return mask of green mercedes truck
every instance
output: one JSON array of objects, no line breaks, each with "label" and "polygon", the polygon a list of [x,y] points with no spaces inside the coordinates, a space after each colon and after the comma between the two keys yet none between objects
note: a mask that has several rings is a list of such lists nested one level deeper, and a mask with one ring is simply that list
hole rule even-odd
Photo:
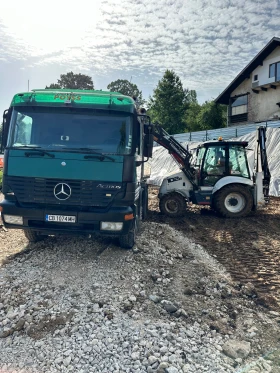
[{"label": "green mercedes truck", "polygon": [[137,112],[134,99],[119,93],[111,92],[83,90],[54,90],[46,89],[16,94],[13,98],[9,109],[4,112],[3,119],[2,148],[4,152],[3,185],[2,190],[4,198],[0,205],[3,222],[6,228],[23,229],[27,238],[31,241],[37,241],[48,235],[65,234],[97,234],[118,236],[121,247],[132,248],[139,223],[146,216],[148,195],[144,175],[144,161],[152,154],[153,138],[146,129],[150,126],[149,116]]}]

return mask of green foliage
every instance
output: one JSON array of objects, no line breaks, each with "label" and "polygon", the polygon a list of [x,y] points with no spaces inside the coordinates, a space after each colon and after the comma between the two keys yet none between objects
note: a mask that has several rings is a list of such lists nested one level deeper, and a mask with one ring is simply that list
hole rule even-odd
[{"label": "green foliage", "polygon": [[197,94],[195,90],[187,90],[187,100],[189,103],[190,104],[195,104],[199,103],[197,101]]},{"label": "green foliage", "polygon": [[201,107],[200,114],[199,112],[198,119],[198,123],[201,130],[213,129],[225,127],[227,122],[227,119],[226,114],[227,116],[226,107],[223,105],[217,104],[213,101],[206,101]]},{"label": "green foliage", "polygon": [[136,102],[138,107],[144,105],[145,101],[142,96],[142,91],[140,91],[136,84],[131,83],[127,80],[118,79],[118,80],[111,82],[107,87],[108,90],[112,92],[118,92],[123,94],[124,95],[137,98],[137,102]]},{"label": "green foliage", "polygon": [[50,84],[50,86],[46,86],[46,89],[61,89],[62,88],[59,84],[55,83],[51,83],[53,84]]},{"label": "green foliage", "polygon": [[184,118],[185,126],[185,131],[188,132],[193,132],[201,130],[198,122],[198,117],[201,110],[201,106],[196,102],[192,102],[194,103],[190,103],[190,104],[187,111],[186,110]]},{"label": "green foliage", "polygon": [[49,85],[51,86],[46,86],[46,89],[79,89],[92,90],[94,89],[94,85],[91,77],[80,73],[75,75],[72,71],[65,74],[61,74],[59,79],[58,79],[57,83],[53,83]]},{"label": "green foliage", "polygon": [[154,91],[153,95],[150,99],[148,112],[154,122],[158,122],[160,124],[171,134],[181,133],[185,131],[184,115],[189,105],[188,95],[192,101],[195,97],[194,93],[184,89],[180,78],[171,70],[166,70],[165,74],[158,84]]},{"label": "green foliage", "polygon": [[190,105],[185,115],[186,131],[190,132],[213,129],[225,127],[227,122],[227,109],[225,105],[216,104],[214,101],[206,101],[204,104],[200,105],[197,103],[190,104]]}]

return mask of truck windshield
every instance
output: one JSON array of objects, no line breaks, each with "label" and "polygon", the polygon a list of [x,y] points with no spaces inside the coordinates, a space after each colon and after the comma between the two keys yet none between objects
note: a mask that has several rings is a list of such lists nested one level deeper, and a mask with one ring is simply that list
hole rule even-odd
[{"label": "truck windshield", "polygon": [[88,110],[65,108],[43,108],[23,107],[14,109],[11,122],[11,131],[9,145],[14,148],[26,147],[33,148],[37,147],[57,150],[78,149],[91,149],[101,153],[120,154],[128,154],[131,152],[132,136],[132,115],[114,113],[100,114],[92,113]]}]

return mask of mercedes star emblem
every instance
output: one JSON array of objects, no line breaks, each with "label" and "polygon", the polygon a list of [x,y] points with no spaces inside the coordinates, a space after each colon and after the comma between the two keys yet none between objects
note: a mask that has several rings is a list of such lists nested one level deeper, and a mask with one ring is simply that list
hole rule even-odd
[{"label": "mercedes star emblem", "polygon": [[59,200],[63,201],[68,199],[71,195],[71,189],[69,185],[65,183],[58,183],[54,188],[54,196]]}]

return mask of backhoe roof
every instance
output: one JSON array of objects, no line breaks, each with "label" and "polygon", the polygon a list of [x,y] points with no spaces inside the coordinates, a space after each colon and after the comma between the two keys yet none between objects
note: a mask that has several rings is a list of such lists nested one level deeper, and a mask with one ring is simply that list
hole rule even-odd
[{"label": "backhoe roof", "polygon": [[35,89],[30,92],[17,93],[13,98],[11,106],[31,106],[66,107],[82,108],[103,109],[121,111],[133,113],[135,109],[135,103],[132,98],[117,92],[113,92],[93,90],[51,89]]},{"label": "backhoe roof", "polygon": [[248,142],[246,141],[221,141],[218,140],[214,141],[205,142],[199,146],[201,147],[218,146],[224,146],[228,145],[239,146],[246,147],[248,146]]}]

